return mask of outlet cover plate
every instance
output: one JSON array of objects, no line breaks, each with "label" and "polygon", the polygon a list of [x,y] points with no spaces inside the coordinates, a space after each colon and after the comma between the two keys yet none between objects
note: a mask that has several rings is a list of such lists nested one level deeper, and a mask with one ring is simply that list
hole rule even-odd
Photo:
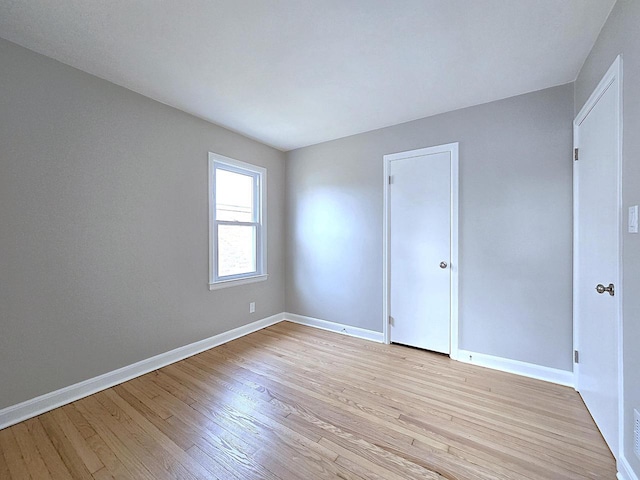
[{"label": "outlet cover plate", "polygon": [[634,205],[629,207],[628,218],[628,232],[638,234],[638,224],[639,220],[638,215],[639,215],[638,210],[638,205]]},{"label": "outlet cover plate", "polygon": [[640,460],[640,412],[638,409],[634,409],[634,421],[633,438],[634,452]]}]

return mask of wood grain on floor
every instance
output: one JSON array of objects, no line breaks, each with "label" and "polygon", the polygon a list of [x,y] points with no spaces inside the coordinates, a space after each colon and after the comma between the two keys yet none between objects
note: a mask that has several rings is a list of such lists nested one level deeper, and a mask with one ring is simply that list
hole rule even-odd
[{"label": "wood grain on floor", "polygon": [[173,478],[242,479],[445,479],[468,480],[509,479],[615,479],[615,462],[577,393],[569,388],[460,363],[443,356],[396,345],[384,345],[298,325],[283,322],[0,431],[0,479],[166,479]]}]

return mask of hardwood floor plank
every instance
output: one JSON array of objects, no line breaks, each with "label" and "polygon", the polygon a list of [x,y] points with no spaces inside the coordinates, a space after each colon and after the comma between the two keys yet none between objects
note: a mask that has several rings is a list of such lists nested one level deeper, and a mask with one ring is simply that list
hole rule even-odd
[{"label": "hardwood floor plank", "polygon": [[198,478],[207,478],[208,472],[200,464],[196,462],[183,450],[178,446],[167,436],[127,402],[112,389],[99,393],[109,399],[121,409],[139,426],[152,438],[159,447],[159,450],[165,451],[178,462],[183,465]]},{"label": "hardwood floor plank", "polygon": [[[266,468],[272,471],[282,471],[287,468],[272,458],[275,452],[272,452],[270,456],[263,454],[264,448],[264,444],[270,441],[254,433],[252,442],[253,444],[253,452],[248,455],[242,454],[242,458],[234,458],[234,454],[230,453],[228,460],[232,462],[226,466],[232,469],[236,466],[246,463],[250,459],[254,459],[254,464],[257,456],[261,457]],[[271,418],[256,411],[257,412],[253,412],[254,421],[253,425],[256,426],[260,425],[263,431],[274,430],[277,434],[288,422],[278,414],[273,416],[279,420],[275,421]],[[306,429],[303,435],[298,432],[290,432],[296,441],[313,450],[322,450],[320,446],[315,443],[320,437],[314,438],[312,435],[309,439]],[[215,418],[221,425],[225,425],[226,421],[224,416],[216,415],[206,416],[209,407],[205,408],[194,404],[201,411],[205,412],[202,416],[208,419]],[[212,454],[210,448],[206,454],[220,460],[223,450],[219,449]],[[201,395],[202,402],[208,404],[208,395]],[[251,472],[238,472],[242,479]],[[228,436],[226,438],[225,445],[230,444]],[[234,416],[230,416],[228,420],[233,421]],[[203,445],[199,444],[198,450],[202,449]],[[229,428],[230,431],[237,431],[233,428]],[[171,421],[175,421],[175,417],[172,417]],[[283,422],[283,425],[279,425],[278,422]],[[206,423],[206,420],[202,421],[199,423]],[[255,453],[260,448],[261,452]],[[245,446],[242,450],[246,450]]]},{"label": "hardwood floor plank", "polygon": [[76,452],[90,473],[94,473],[105,467],[86,442],[84,438],[75,427],[63,409],[56,409],[50,412],[51,416],[56,422],[73,448]]},{"label": "hardwood floor plank", "polygon": [[16,479],[30,479],[32,478],[28,470],[18,444],[12,433],[12,428],[8,428],[0,431],[0,450],[4,457],[11,478]]},{"label": "hardwood floor plank", "polygon": [[69,441],[60,427],[56,422],[54,418],[54,411],[41,415],[39,419],[51,442],[54,446],[68,469],[74,478],[81,479],[91,479],[92,475],[81,458],[80,454]]},{"label": "hardwood floor plank", "polygon": [[97,480],[114,480],[114,478],[106,467],[104,467],[98,471],[93,473],[93,478]]},{"label": "hardwood floor plank", "polygon": [[551,476],[561,474],[570,475],[574,472],[586,473],[583,468],[574,465],[572,470],[566,460],[559,461],[552,456],[540,451],[532,451],[526,448],[522,448],[506,439],[506,442],[498,442],[498,435],[478,435],[472,430],[462,431],[450,422],[440,422],[436,419],[431,419],[427,421],[407,417],[403,415],[400,419],[418,427],[432,432],[442,437],[450,446],[463,450],[472,450],[476,452],[480,452],[498,462],[508,461],[515,464],[525,464],[525,469],[532,466],[537,471]]},{"label": "hardwood floor plank", "polygon": [[364,456],[329,440],[323,437],[320,441],[320,444],[333,451],[338,455],[336,462],[348,468],[350,467],[356,473],[360,473],[363,478],[371,478],[371,472],[375,472],[381,478],[392,480],[405,480],[405,476],[388,469],[383,466],[378,462],[374,462],[368,459]]},{"label": "hardwood floor plank", "polygon": [[80,434],[86,439],[95,435],[96,435],[96,431],[86,419],[76,409],[73,404],[69,404],[61,407],[64,412],[71,421]]},{"label": "hardwood floor plank", "polygon": [[227,480],[268,479],[419,480],[614,480],[616,473],[615,462],[578,394],[570,388],[453,361],[445,356],[396,345],[385,345],[286,322],[282,322],[147,374],[22,423],[0,431],[0,478],[46,478],[145,479],[201,478]]},{"label": "hardwood floor plank", "polygon": [[127,382],[127,387],[135,390],[138,392],[137,399],[144,404],[151,407],[157,416],[164,420],[172,416],[172,412],[167,409],[162,405],[155,402],[153,400],[158,397],[160,393],[158,392],[159,388],[152,382],[145,378],[141,377],[132,380],[131,382]]},{"label": "hardwood floor plank", "polygon": [[[137,457],[156,478],[181,478],[192,479],[196,477],[183,466],[178,459],[180,453],[176,457],[174,453],[178,451],[186,456],[185,452],[178,447],[167,437],[163,435],[161,441],[149,432],[150,428],[146,428],[148,421],[141,422],[138,417],[143,417],[139,412],[132,416],[133,409],[128,410],[126,401],[118,401],[119,397],[111,388],[95,395],[96,400],[113,418],[118,419],[118,426],[113,423],[109,425],[113,430],[118,429],[134,441],[130,445],[135,445]],[[204,472],[200,472],[201,478],[205,477]]]},{"label": "hardwood floor plank", "polygon": [[[378,425],[378,429],[372,429],[368,423],[350,414],[307,395],[303,392],[289,387],[291,383],[285,380],[274,379],[273,375],[260,376],[253,370],[245,371],[241,370],[236,370],[235,374],[238,378],[247,379],[267,389],[273,398],[270,403],[276,406],[285,414],[290,414],[299,406],[304,409],[305,407],[314,406],[322,413],[322,418],[331,423],[339,424],[356,432],[360,431],[364,427],[367,431],[372,441],[401,445],[410,445],[413,440],[413,437],[397,431],[386,425]],[[230,361],[234,358],[227,355],[226,358]]]},{"label": "hardwood floor plank", "polygon": [[5,459],[5,457],[1,448],[0,449],[0,479],[10,479],[11,477],[9,469]]},{"label": "hardwood floor plank", "polygon": [[[196,444],[186,448],[187,453],[196,459],[204,459],[208,463],[204,467],[211,472],[224,478],[244,478],[245,468],[240,466],[251,462],[251,457],[258,448],[250,445],[241,438],[231,434],[207,417],[177,399],[167,392],[163,392],[154,398],[154,402],[164,403],[165,407],[171,409],[174,415],[166,420],[167,426],[174,430],[166,435],[172,436],[178,432]],[[115,388],[119,394],[133,405],[135,405],[135,400],[127,395],[128,385],[123,385]],[[152,420],[144,406],[138,405],[140,410],[148,419]],[[207,397],[203,396],[204,401],[207,402]],[[234,470],[241,469],[239,474]],[[197,449],[190,448],[197,445]],[[198,455],[202,453],[209,456]]]},{"label": "hardwood floor plank", "polygon": [[[52,478],[38,450],[34,440],[31,436],[26,425],[23,423],[12,426],[11,430],[19,447],[26,466],[32,478],[46,480]],[[0,473],[0,478],[3,478],[1,474]]]},{"label": "hardwood floor plank", "polygon": [[[596,436],[597,442],[601,442],[601,440],[599,436],[599,432],[596,432]],[[405,395],[402,401],[403,404],[406,400],[407,400]],[[584,409],[582,409],[582,413],[584,414]],[[528,408],[530,404],[526,406]],[[608,460],[609,462],[610,460],[610,456]],[[376,388],[375,386],[371,388]],[[565,387],[561,387],[559,388],[563,388]],[[586,416],[588,417],[588,413]]]},{"label": "hardwood floor plank", "polygon": [[[485,385],[480,389],[469,384],[466,376],[446,374],[453,369],[449,365],[452,361],[443,356],[440,364],[436,370],[434,362],[429,363],[423,362],[419,364],[410,362],[403,358],[400,364],[385,358],[381,365],[389,366],[393,365],[403,369],[419,369],[418,373],[424,372],[428,374],[429,385],[436,385],[450,389],[455,389],[456,392],[465,392],[487,400],[497,399],[503,404],[523,408],[523,402],[512,401],[505,399],[503,395],[493,394],[491,386]],[[566,414],[575,413],[576,417],[571,419],[593,429],[593,421],[585,414],[583,406],[578,402],[572,402],[564,401],[553,404],[547,402],[540,405],[533,405],[530,396],[527,396],[526,410],[538,412],[548,417],[566,418]],[[300,348],[302,341],[294,342],[282,340],[282,336],[278,336],[278,346],[289,345],[288,349],[282,349],[290,354]],[[310,356],[308,360],[304,360],[298,365],[308,365],[312,362],[317,361],[317,356]],[[380,368],[381,353],[376,353],[375,358],[377,363],[376,368]],[[362,355],[357,356],[359,362],[367,355]],[[329,364],[330,369],[335,369],[335,365]],[[263,334],[264,330],[255,334]],[[562,412],[564,416],[560,416],[558,412]],[[348,370],[342,377],[349,374]],[[270,348],[268,343],[264,348]],[[320,361],[320,367],[324,364]]]},{"label": "hardwood floor plank", "polygon": [[[306,464],[306,474],[314,477],[325,478],[359,478],[359,476],[333,463],[337,457],[335,453],[319,445],[314,438],[308,438],[306,428],[303,432],[291,428],[292,424],[278,415],[271,417],[255,410],[251,416],[252,427],[256,429],[254,433],[259,438],[260,451],[253,454],[253,458],[260,457],[266,462],[270,462],[272,457],[279,452],[278,458],[296,457]],[[298,462],[297,471],[305,467]],[[230,421],[237,421],[238,417],[234,416]],[[274,463],[266,463],[267,469]]]},{"label": "hardwood floor plank", "polygon": [[215,455],[211,456],[207,456],[197,445],[194,445],[186,451],[189,455],[211,473],[211,478],[223,480],[230,479],[238,479],[240,478],[233,473],[226,469],[215,459]]},{"label": "hardwood floor plank", "polygon": [[[487,415],[487,410],[481,411],[473,409],[471,405],[450,400],[446,397],[430,395],[429,401],[431,405],[441,410],[452,410],[457,414],[466,414],[473,413],[474,418],[479,419],[485,419],[492,424],[507,423],[513,423],[513,420],[519,418],[516,413],[512,417],[502,418],[497,417],[489,410]],[[407,397],[417,401],[423,401],[426,394],[412,393],[410,386],[402,392],[402,397],[398,397],[398,392],[401,391],[401,386],[393,389],[370,382],[357,382],[354,387],[367,393],[374,392],[387,400],[403,404],[407,401]],[[596,442],[601,442],[599,432],[594,432]],[[577,437],[584,441],[584,436],[580,435]],[[562,439],[565,440],[567,431]],[[434,413],[434,410],[428,413]],[[545,431],[545,434],[549,433]]]},{"label": "hardwood floor plank", "polygon": [[551,457],[550,462],[561,464],[574,471],[578,472],[593,469],[598,469],[611,464],[611,457],[598,456],[592,455],[585,455],[584,449],[578,453],[570,449],[563,451],[559,451],[554,448],[549,448],[549,442],[538,442],[534,439],[525,439],[495,427],[489,428],[485,426],[462,420],[454,417],[451,421],[464,425],[464,430],[476,432],[487,441],[493,441],[498,439],[500,444],[505,445],[511,445],[519,451],[530,451],[537,457],[543,457],[547,456]]},{"label": "hardwood floor plank", "polygon": [[341,456],[336,459],[337,464],[358,475],[366,480],[386,480],[393,477],[388,476],[392,473],[387,470],[383,470],[372,464],[372,468],[368,469],[361,465]]},{"label": "hardwood floor plank", "polygon": [[114,391],[142,414],[178,446],[185,451],[194,445],[194,440],[190,434],[183,431],[182,429],[173,426],[166,421],[173,416],[163,418],[155,413],[154,406],[160,402],[155,401],[150,405],[142,403],[139,398],[140,392],[131,385],[125,384],[114,387]]},{"label": "hardwood floor plank", "polygon": [[188,383],[189,382],[181,383],[179,378],[177,379],[169,375],[168,374],[168,369],[173,365],[170,365],[159,371],[157,377],[153,377],[153,381],[161,387],[165,391],[177,398],[184,403],[190,405],[194,403],[195,401],[191,394],[191,389]]},{"label": "hardwood floor plank", "polygon": [[[134,478],[140,478],[150,480],[156,478],[153,474],[144,464],[139,458],[139,449],[141,448],[127,432],[115,422],[110,417],[92,396],[81,400],[75,403],[76,407],[80,412],[91,424],[95,428],[97,433],[103,441]],[[146,458],[144,454],[141,457]]]},{"label": "hardwood floor plank", "polygon": [[71,478],[71,474],[64,463],[56,448],[51,442],[38,417],[27,420],[24,422],[35,443],[36,447],[47,467],[51,475],[54,480],[65,479]]},{"label": "hardwood floor plank", "polygon": [[[579,435],[581,436],[594,434],[599,442],[599,432],[593,428],[592,422],[588,425],[581,425],[573,419],[569,421],[564,417],[560,417],[555,414],[549,413],[545,413],[543,417],[537,416],[532,413],[532,409],[523,406],[513,407],[507,404],[500,403],[501,409],[505,416],[510,415],[524,420],[529,419],[537,424],[541,422],[547,422],[547,425],[562,430],[564,434],[579,428]],[[426,379],[421,375],[414,375],[413,378],[401,373],[394,376],[393,384],[399,384],[398,378],[404,383],[408,383],[419,384],[421,389],[428,387],[431,392],[442,397],[449,397],[452,392],[451,388],[430,377]],[[472,405],[477,409],[485,410],[498,404],[498,402],[486,395],[482,398],[466,393],[464,388],[457,387],[455,391],[457,398],[464,402],[466,406]]]},{"label": "hardwood floor plank", "polygon": [[[266,375],[273,381],[277,381],[281,389],[286,386],[288,398],[296,398],[298,403],[313,402],[317,401],[325,406],[335,407],[332,410],[347,418],[342,421],[357,425],[362,419],[363,423],[372,423],[384,431],[387,436],[403,440],[410,444],[417,435],[426,443],[431,443],[433,447],[443,450],[447,450],[447,445],[435,439],[407,428],[396,420],[395,416],[387,415],[378,408],[369,408],[351,401],[347,398],[327,391],[326,387],[315,383],[311,380],[307,380],[304,387],[298,386],[302,379],[296,376],[294,372],[289,372],[286,379],[280,379],[274,374]],[[290,371],[294,367],[286,366]],[[261,367],[254,366],[254,371]],[[273,393],[276,397],[279,394]],[[245,359],[246,363],[250,362]]]},{"label": "hardwood floor plank", "polygon": [[[389,469],[405,475],[409,474],[405,468],[398,469],[398,463],[404,464],[407,458],[420,458],[420,462],[409,461],[421,468],[448,478],[468,478],[488,480],[495,478],[490,471],[483,468],[478,468],[474,465],[460,465],[447,453],[424,444],[424,449],[419,450],[412,445],[406,445],[399,449],[385,442],[372,441],[367,435],[346,431],[338,426],[327,423],[307,412],[299,412],[288,417],[295,421],[314,426],[322,431],[324,435],[320,442],[339,446],[351,452],[360,458],[369,460],[380,467]],[[339,454],[344,456],[344,451],[334,450]]]},{"label": "hardwood floor plank", "polygon": [[132,474],[126,468],[116,455],[99,435],[95,433],[95,435],[87,438],[87,443],[105,466],[113,478],[117,480],[123,480],[132,477]]}]

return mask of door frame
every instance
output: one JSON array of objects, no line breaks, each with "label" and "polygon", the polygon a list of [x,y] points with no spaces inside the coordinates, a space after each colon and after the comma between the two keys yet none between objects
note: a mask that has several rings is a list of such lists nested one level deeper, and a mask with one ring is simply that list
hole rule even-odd
[{"label": "door frame", "polygon": [[[616,287],[616,294],[615,299],[617,311],[616,327],[617,331],[617,362],[618,426],[618,452],[612,452],[616,459],[620,458],[624,443],[624,407],[623,384],[623,285],[622,259],[623,249],[623,208],[622,187],[623,137],[623,113],[622,109],[623,101],[623,71],[622,58],[619,54],[615,60],[583,106],[573,122],[574,148],[579,148],[579,127],[609,87],[615,84],[618,90],[616,124],[618,149],[616,174],[617,178],[617,214],[616,219],[618,240],[617,245],[618,253],[617,272],[614,280]],[[579,339],[580,321],[577,285],[580,274],[578,267],[579,251],[578,233],[579,229],[578,217],[579,199],[579,167],[580,161],[573,161],[573,230],[573,337],[574,351],[580,351]],[[574,357],[573,369],[575,390],[580,391],[579,363],[575,363]]]},{"label": "door frame", "polygon": [[396,160],[434,154],[441,153],[449,153],[451,161],[451,183],[450,187],[451,197],[451,207],[450,211],[451,225],[451,235],[450,248],[451,252],[450,265],[450,357],[456,360],[458,353],[458,243],[459,237],[458,233],[459,193],[459,146],[458,142],[384,155],[383,160],[383,183],[384,201],[383,224],[383,339],[386,344],[390,344],[390,330],[389,326],[390,306],[390,221],[390,187],[389,179],[391,162]]}]

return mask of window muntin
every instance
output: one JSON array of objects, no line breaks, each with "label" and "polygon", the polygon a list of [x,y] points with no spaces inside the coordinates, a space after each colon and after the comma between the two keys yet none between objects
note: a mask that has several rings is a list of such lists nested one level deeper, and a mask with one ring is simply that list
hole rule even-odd
[{"label": "window muntin", "polygon": [[266,169],[211,153],[209,157],[210,221],[210,288],[261,280],[266,279],[266,264],[265,260],[266,246],[265,201]]}]

